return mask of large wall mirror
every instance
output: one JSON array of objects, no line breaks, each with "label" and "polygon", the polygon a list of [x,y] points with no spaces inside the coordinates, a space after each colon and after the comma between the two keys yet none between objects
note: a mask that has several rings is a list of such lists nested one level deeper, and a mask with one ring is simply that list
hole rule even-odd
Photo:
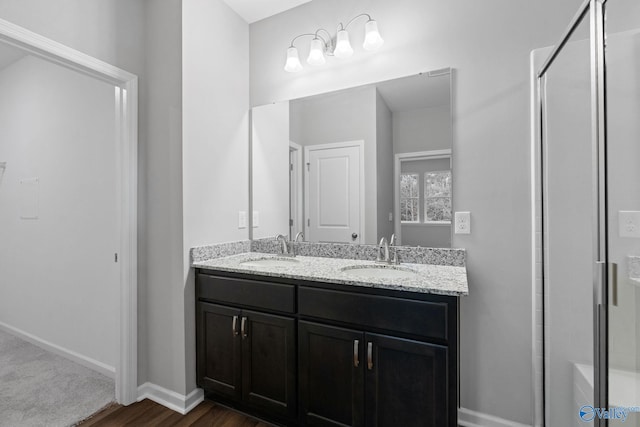
[{"label": "large wall mirror", "polygon": [[252,170],[253,238],[258,239],[283,234],[293,239],[300,231],[308,242],[339,242],[376,244],[382,236],[388,238],[395,233],[399,244],[430,247],[451,247],[452,191],[453,185],[452,156],[451,72],[449,68],[431,72],[253,108],[252,113]]}]

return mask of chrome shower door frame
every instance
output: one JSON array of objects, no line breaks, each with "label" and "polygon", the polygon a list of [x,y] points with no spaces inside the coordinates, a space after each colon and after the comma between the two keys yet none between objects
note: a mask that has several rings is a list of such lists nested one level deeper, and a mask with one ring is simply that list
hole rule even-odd
[{"label": "chrome shower door frame", "polygon": [[[546,73],[588,13],[590,17],[590,47],[592,154],[592,186],[593,196],[592,215],[594,279],[593,283],[594,393],[594,408],[608,408],[608,284],[607,280],[609,272],[607,234],[606,128],[605,43],[605,26],[604,5],[607,0],[586,0],[575,15],[560,41],[553,49],[540,69],[537,73],[535,85],[537,104],[538,147],[536,149],[539,154],[538,177],[541,193],[541,212],[543,217],[547,182],[545,178],[545,157],[547,142],[545,132],[546,97],[545,88]],[[542,383],[543,408],[542,425],[546,425],[546,406],[544,402],[545,383],[544,364],[545,327],[543,322],[542,352],[543,356]],[[544,273],[545,232],[544,219],[539,222],[542,239],[541,247],[542,255],[539,260]],[[608,427],[608,420],[596,417],[593,422],[596,427]],[[544,317],[545,285],[545,275],[542,273],[542,312]]]}]

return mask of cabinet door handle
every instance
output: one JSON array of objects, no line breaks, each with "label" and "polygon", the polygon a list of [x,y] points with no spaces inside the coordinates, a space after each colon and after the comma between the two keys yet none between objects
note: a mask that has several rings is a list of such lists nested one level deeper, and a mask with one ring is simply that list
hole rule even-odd
[{"label": "cabinet door handle", "polygon": [[368,342],[367,349],[367,364],[368,370],[372,370],[373,368],[373,360],[372,356],[373,350],[373,344],[372,342]]},{"label": "cabinet door handle", "polygon": [[359,365],[359,340],[354,340],[353,354],[354,360],[353,359],[354,367],[358,367]]},{"label": "cabinet door handle", "polygon": [[244,340],[248,336],[246,328],[247,317],[244,317],[243,315],[241,322],[241,331],[242,337]]},{"label": "cabinet door handle", "polygon": [[239,333],[237,329],[237,324],[238,316],[233,316],[232,327],[232,334],[235,336],[239,335]]}]

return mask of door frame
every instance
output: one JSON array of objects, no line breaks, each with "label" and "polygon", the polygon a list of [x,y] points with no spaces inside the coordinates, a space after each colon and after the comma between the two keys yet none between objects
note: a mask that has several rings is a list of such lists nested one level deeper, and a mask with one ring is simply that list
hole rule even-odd
[{"label": "door frame", "polygon": [[[289,148],[290,156],[293,155],[295,160],[293,163],[290,163],[290,195],[289,199],[290,203],[289,213],[295,212],[292,219],[293,225],[290,224],[290,239],[293,240],[298,232],[304,232],[304,218],[303,199],[304,195],[303,186],[303,174],[302,170],[303,158],[303,147],[293,141],[289,141]],[[292,180],[295,185],[292,185]]]},{"label": "door frame", "polygon": [[[452,149],[443,149],[441,150],[435,150],[415,152],[399,153],[394,155],[394,231],[398,245],[402,245],[402,225],[400,219],[400,176],[403,162],[423,160],[432,160],[449,158],[450,162],[450,168],[453,176]],[[453,201],[454,184],[452,182],[451,195],[452,203]],[[453,203],[452,205],[452,211],[454,210]],[[453,234],[453,227],[451,227],[452,231]]]},{"label": "door frame", "polygon": [[[606,157],[607,138],[606,134],[605,23],[604,7],[607,0],[584,0],[557,44],[553,47],[540,67],[531,55],[531,149],[530,153],[531,167],[531,228],[532,272],[531,278],[532,294],[532,361],[534,425],[546,425],[547,407],[550,403],[545,399],[545,361],[546,357],[545,340],[545,298],[546,244],[544,223],[545,207],[545,190],[548,183],[545,178],[546,136],[544,127],[546,95],[546,73],[583,20],[588,17],[590,29],[591,117],[593,172],[592,186],[593,196],[592,216],[593,220],[593,264],[594,277],[592,289],[593,293],[594,385],[593,407],[608,408],[608,316],[609,274],[607,231],[607,214]],[[607,420],[594,417],[594,427],[603,427],[609,425]]]},{"label": "door frame", "polygon": [[364,140],[347,141],[332,143],[309,145],[304,147],[304,160],[306,167],[304,170],[304,217],[307,221],[303,221],[303,230],[306,237],[308,234],[307,226],[309,219],[309,161],[310,151],[316,151],[328,149],[345,148],[356,147],[359,149],[360,171],[360,215],[359,234],[361,243],[366,243],[365,229],[366,231],[365,220],[366,217],[365,212],[365,192],[366,184],[365,179],[364,144]]},{"label": "door frame", "polygon": [[138,136],[138,77],[133,74],[0,18],[0,41],[20,49],[41,58],[115,86],[116,140],[116,194],[118,218],[119,240],[118,262],[119,266],[119,283],[118,356],[115,375],[115,394],[117,402],[127,406],[137,400],[137,264]]}]

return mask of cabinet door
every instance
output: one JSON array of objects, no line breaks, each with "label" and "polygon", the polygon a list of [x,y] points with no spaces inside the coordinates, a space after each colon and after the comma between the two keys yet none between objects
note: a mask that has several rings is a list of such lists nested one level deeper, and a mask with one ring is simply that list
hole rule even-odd
[{"label": "cabinet door", "polygon": [[393,427],[398,426],[408,427],[413,426],[449,426],[447,406],[448,395],[447,368],[447,347],[381,335],[366,333],[365,338],[367,355],[364,363],[366,367],[366,410],[367,426]]},{"label": "cabinet door", "polygon": [[198,385],[208,391],[236,400],[241,398],[240,390],[241,382],[241,340],[239,334],[240,310],[213,304],[198,302],[197,337],[197,373]]},{"label": "cabinet door", "polygon": [[243,400],[255,407],[258,407],[272,414],[295,419],[296,413],[296,382],[295,319],[243,310],[241,322],[242,346],[242,366]]},{"label": "cabinet door", "polygon": [[299,321],[299,387],[302,424],[312,426],[362,426],[364,422],[364,359],[363,332]]}]

